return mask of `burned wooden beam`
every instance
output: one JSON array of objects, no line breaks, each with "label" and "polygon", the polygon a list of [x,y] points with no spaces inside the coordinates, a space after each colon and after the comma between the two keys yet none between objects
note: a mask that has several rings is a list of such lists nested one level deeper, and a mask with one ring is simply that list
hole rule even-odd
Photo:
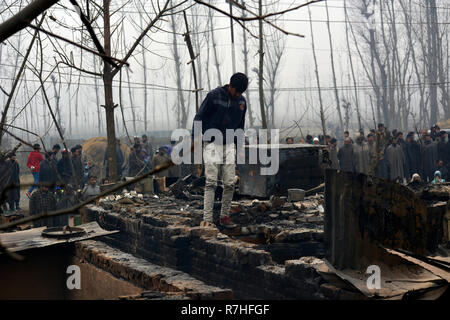
[{"label": "burned wooden beam", "polygon": [[435,252],[443,241],[443,219],[446,212],[447,204],[440,201],[428,203],[410,189],[402,185],[372,176],[332,170],[326,170],[325,185],[325,202],[326,206],[325,227],[325,238],[326,258],[337,268],[366,268],[368,263],[379,260],[383,253],[379,245],[391,248],[407,250],[415,254],[424,255]]}]

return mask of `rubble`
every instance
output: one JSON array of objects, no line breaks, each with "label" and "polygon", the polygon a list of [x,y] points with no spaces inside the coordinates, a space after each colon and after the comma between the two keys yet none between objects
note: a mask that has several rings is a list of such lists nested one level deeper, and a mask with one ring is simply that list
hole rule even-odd
[{"label": "rubble", "polygon": [[[126,195],[122,198],[107,198],[101,200],[97,206],[88,206],[86,215],[98,220],[105,229],[115,228],[121,231],[118,235],[102,238],[107,245],[144,258],[149,262],[179,270],[211,285],[232,290],[236,298],[305,299],[325,298],[319,293],[320,283],[320,276],[305,289],[305,279],[295,279],[292,274],[285,271],[285,261],[298,259],[305,255],[323,257],[323,215],[316,208],[324,202],[323,195],[319,194],[307,197],[302,202],[288,203],[286,197],[274,196],[269,200],[247,199],[236,199],[232,203],[230,218],[237,227],[219,232],[216,228],[199,227],[203,217],[203,199],[184,199],[185,190],[194,192],[198,179],[188,182],[184,181],[172,186],[170,191],[160,195],[159,200],[144,194],[141,199],[143,203],[136,203],[136,198],[140,195]],[[220,201],[214,205],[214,214],[217,219],[220,209]],[[119,203],[125,198],[132,201],[128,203]]]},{"label": "rubble", "polygon": [[[76,244],[76,256],[143,291],[139,293],[123,295],[121,299],[363,299],[375,297],[364,286],[368,276],[364,269],[368,263],[378,263],[377,258],[389,252],[384,246],[409,250],[416,255],[438,253],[446,232],[443,224],[448,213],[448,185],[430,186],[414,191],[403,186],[371,177],[333,171],[325,186],[327,194],[304,195],[303,200],[288,201],[287,197],[275,194],[268,199],[255,199],[236,196],[232,202],[230,217],[236,227],[228,229],[200,226],[203,216],[202,180],[191,175],[172,185],[167,191],[157,195],[144,194],[127,190],[105,197],[82,210],[82,221],[87,222],[95,220],[106,230],[118,230],[119,233],[108,235],[97,241],[84,241]],[[392,271],[392,276],[410,280],[421,279],[420,290],[441,289],[440,279],[426,262],[414,267],[401,267],[401,254],[410,262],[417,258],[402,252],[396,252],[389,257],[389,263],[383,260],[379,265]],[[414,281],[399,285],[387,285],[379,294],[386,298],[407,297],[419,285]],[[214,205],[214,219],[218,219],[221,204],[217,200]],[[338,188],[329,193],[333,183],[340,183]],[[422,236],[412,242],[418,232]]]}]

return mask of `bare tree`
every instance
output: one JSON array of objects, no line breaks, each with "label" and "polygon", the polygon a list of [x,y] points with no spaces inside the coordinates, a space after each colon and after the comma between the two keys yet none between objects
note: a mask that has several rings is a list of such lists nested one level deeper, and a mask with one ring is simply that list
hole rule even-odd
[{"label": "bare tree", "polygon": [[[328,3],[325,1],[327,20],[327,27],[329,39],[330,51],[330,58],[332,73],[332,77],[333,81],[335,98],[336,102],[336,108],[338,112],[339,121],[341,130],[342,131],[343,126],[343,122],[341,110],[340,105],[339,95],[337,87],[336,75],[334,63],[334,55],[333,48],[332,35],[330,25],[329,16]],[[351,55],[349,53],[350,62],[352,70],[353,75],[354,74],[353,69],[353,67],[351,59]],[[346,32],[347,38],[347,43],[348,41],[348,32]],[[357,96],[357,91],[356,94],[356,100],[358,99]],[[355,92],[356,90],[356,83],[355,85]]]},{"label": "bare tree", "polygon": [[266,59],[264,60],[265,66],[264,70],[265,72],[265,77],[264,77],[267,81],[269,92],[269,97],[265,100],[266,110],[266,115],[268,115],[268,121],[273,129],[275,126],[275,103],[277,96],[279,84],[279,80],[281,68],[281,63],[283,55],[285,51],[285,40],[283,36],[278,32],[274,30],[271,35],[266,35],[265,40],[265,55]]},{"label": "bare tree", "polygon": [[180,128],[185,128],[187,124],[187,104],[185,100],[184,94],[182,90],[183,86],[182,85],[183,80],[182,65],[181,60],[178,49],[178,43],[176,31],[177,31],[177,23],[176,16],[171,16],[171,29],[173,33],[172,43],[173,45],[173,53],[175,68],[175,73],[177,89],[177,97],[178,103],[176,104],[177,126]]},{"label": "bare tree", "polygon": [[[35,31],[22,62],[20,69],[15,77],[14,82],[11,89],[9,93],[8,99],[3,109],[2,116],[0,122],[0,147],[2,141],[4,128],[7,118],[8,111],[11,105],[12,100],[19,83],[22,73],[24,72],[27,61],[33,47],[33,45],[37,37],[38,33],[39,32]],[[45,15],[39,20],[39,25],[42,25]]]},{"label": "bare tree", "polygon": [[221,75],[219,58],[217,50],[217,45],[215,37],[213,21],[214,16],[214,12],[213,10],[209,8],[208,11],[208,22],[211,33],[211,40],[213,51],[217,78],[218,84],[221,85],[222,83],[222,79]]},{"label": "bare tree", "polygon": [[313,31],[312,22],[311,11],[309,7],[308,8],[309,17],[311,36],[311,40],[312,50],[315,68],[315,72],[319,99],[320,115],[322,127],[323,136],[325,137],[326,135],[326,129],[325,116],[323,103],[322,98],[320,83],[318,67],[317,59],[315,49],[314,35]]},{"label": "bare tree", "polygon": [[[248,69],[249,61],[249,50],[247,44],[247,34],[245,30],[244,29],[242,33],[243,37],[243,50],[242,48],[244,67],[244,72],[247,76],[248,75],[249,67]],[[250,123],[250,127],[253,127],[254,125],[255,120],[251,106],[250,95],[247,91],[246,98],[248,114],[248,118]],[[246,18],[246,13],[244,8],[242,8],[242,16]],[[242,4],[245,8],[245,4],[244,0],[242,0]],[[245,26],[245,22],[243,22],[244,27]]]}]

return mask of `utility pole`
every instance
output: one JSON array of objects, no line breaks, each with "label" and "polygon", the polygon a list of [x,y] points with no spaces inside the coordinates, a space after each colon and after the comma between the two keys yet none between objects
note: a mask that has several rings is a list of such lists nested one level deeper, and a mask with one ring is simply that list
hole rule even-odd
[{"label": "utility pole", "polygon": [[232,57],[232,69],[234,75],[236,72],[236,64],[235,49],[234,36],[234,32],[232,15],[232,9],[233,5],[232,1],[228,0],[225,1],[229,2],[230,12],[230,21],[231,35],[231,39]]},{"label": "utility pole", "polygon": [[259,56],[259,71],[258,69],[259,77],[259,90],[260,106],[262,123],[262,127],[263,129],[267,129],[267,125],[264,104],[263,78],[264,57],[263,46],[264,42],[263,41],[263,22],[261,18],[262,16],[262,0],[259,0]]},{"label": "utility pole", "polygon": [[[243,34],[243,51],[244,58],[243,56],[244,62],[244,72],[247,76],[248,74],[248,52],[249,54],[247,43],[247,36],[245,31],[241,34]],[[247,91],[246,98],[248,114],[250,124],[250,128],[254,126],[254,118],[252,113],[252,109],[250,105],[250,95]],[[246,18],[245,4],[244,0],[242,0],[242,16]],[[242,21],[242,22],[245,27],[245,21]]]},{"label": "utility pole", "polygon": [[186,32],[184,35],[184,39],[187,45],[191,60],[187,63],[189,64],[192,63],[193,76],[195,88],[194,93],[195,91],[196,103],[196,112],[198,112],[199,106],[198,92],[203,89],[199,89],[197,83],[197,79],[195,65],[195,60],[199,55],[200,54],[195,55],[193,50],[192,43],[190,37],[189,25],[188,24],[186,13],[184,10],[183,12],[186,28]]}]

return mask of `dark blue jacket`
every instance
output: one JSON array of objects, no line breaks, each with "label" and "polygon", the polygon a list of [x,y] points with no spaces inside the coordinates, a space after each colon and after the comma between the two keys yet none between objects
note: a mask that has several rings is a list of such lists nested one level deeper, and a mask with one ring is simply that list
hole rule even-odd
[{"label": "dark blue jacket", "polygon": [[226,129],[244,129],[245,121],[245,116],[247,108],[245,99],[242,95],[238,98],[234,99],[230,102],[230,97],[227,91],[227,85],[217,88],[208,93],[201,105],[199,110],[194,118],[194,121],[202,121],[202,134],[204,134],[207,129],[217,129],[222,132],[224,143],[232,143],[227,141],[226,142]]}]

